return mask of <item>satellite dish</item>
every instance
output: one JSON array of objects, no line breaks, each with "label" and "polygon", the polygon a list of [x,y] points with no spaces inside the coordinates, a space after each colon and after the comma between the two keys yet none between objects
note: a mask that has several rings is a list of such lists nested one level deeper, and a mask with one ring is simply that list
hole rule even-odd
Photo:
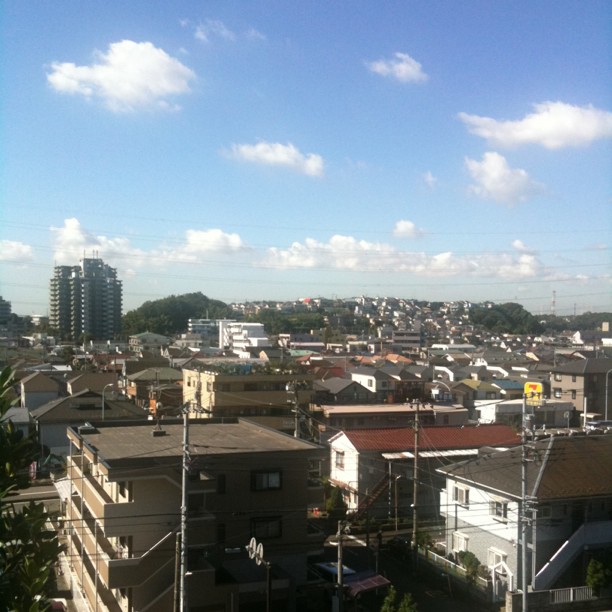
[{"label": "satellite dish", "polygon": [[247,547],[248,554],[250,559],[253,559],[255,555],[256,551],[257,543],[255,537],[251,538]]},{"label": "satellite dish", "polygon": [[263,562],[263,556],[264,552],[262,543],[258,543],[256,549],[256,554],[255,558],[257,565],[261,565]]}]

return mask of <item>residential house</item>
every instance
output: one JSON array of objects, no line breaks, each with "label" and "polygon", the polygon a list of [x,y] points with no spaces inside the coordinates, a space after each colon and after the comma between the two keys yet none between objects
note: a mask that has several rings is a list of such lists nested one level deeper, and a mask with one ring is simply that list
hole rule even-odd
[{"label": "residential house", "polygon": [[47,447],[52,454],[66,456],[68,452],[68,442],[66,431],[69,426],[78,426],[90,422],[123,420],[146,420],[148,416],[144,411],[125,399],[117,400],[106,397],[103,406],[101,393],[92,391],[86,389],[71,396],[59,398],[42,405],[29,412],[35,423],[38,439],[41,449]]},{"label": "residential house", "polygon": [[88,372],[79,374],[75,373],[75,377],[69,378],[66,382],[66,390],[69,395],[73,395],[86,389],[97,392],[102,393],[104,389],[111,386],[117,388],[118,384],[118,375],[114,372]]},{"label": "residential house", "polygon": [[147,331],[129,337],[129,347],[132,352],[148,351],[159,352],[171,343],[171,338],[163,335]]},{"label": "residential house", "polygon": [[156,407],[156,403],[161,400],[162,391],[166,389],[176,387],[174,394],[166,393],[168,395],[181,396],[181,387],[183,379],[183,374],[179,370],[168,367],[157,367],[146,369],[127,376],[127,383],[124,392],[136,405],[145,410],[154,411]]},{"label": "residential house", "polygon": [[21,379],[19,383],[20,389],[20,398],[21,406],[32,410],[42,405],[59,397],[60,393],[60,384],[55,380],[49,376],[41,372],[36,372]]},{"label": "residential house", "polygon": [[[184,583],[187,602],[185,609],[236,612],[259,609],[266,600],[266,568],[248,557],[246,548],[252,537],[265,548],[265,561],[269,564],[271,596],[274,609],[292,609],[296,590],[307,582],[308,558],[322,552],[324,536],[308,532],[307,508],[321,499],[322,487],[308,478],[311,468],[323,456],[321,447],[241,419],[172,421],[164,420],[159,428],[153,428],[150,423],[69,428],[71,446],[67,473],[72,490],[66,509],[66,524],[70,526],[69,551],[75,578],[93,610],[98,600],[109,612],[166,612],[174,608],[177,585],[176,537],[181,531],[181,504],[186,495],[185,537],[187,552]],[[189,441],[188,473],[183,490],[182,465],[185,460],[182,441],[187,434]]]},{"label": "residential house", "polygon": [[335,404],[340,405],[370,403],[374,403],[375,393],[366,387],[351,379],[336,377],[331,377],[323,380],[317,380],[313,381],[313,386],[314,396],[313,401],[318,404]]},{"label": "residential house", "polygon": [[[360,429],[341,431],[329,440],[330,452],[330,482],[343,490],[349,511],[361,516],[366,510],[373,516],[390,516],[392,510],[400,516],[410,516],[413,498],[413,475],[415,451],[415,430],[411,427],[400,428]],[[419,472],[422,476],[418,494],[423,516],[436,516],[439,503],[439,491],[444,487],[444,480],[437,476],[435,471],[441,462],[453,461],[457,458],[475,456],[482,447],[514,446],[520,442],[514,429],[505,425],[489,425],[475,426],[467,425],[461,427],[429,426],[419,427],[418,448]]]},{"label": "residential house", "polygon": [[[586,584],[584,572],[590,556],[595,549],[612,545],[612,435],[552,437],[539,440],[526,448],[524,457],[521,446],[504,451],[484,453],[475,458],[438,469],[447,481],[440,500],[440,512],[446,518],[447,552],[470,551],[494,573],[495,591],[501,596],[503,591],[530,588],[538,590]],[[523,511],[528,519],[526,561],[527,585],[521,584],[523,550],[521,520]]]},{"label": "residential house", "polygon": [[[574,361],[570,361],[562,365],[553,368],[550,375],[551,396],[555,398],[572,401],[577,410],[584,412],[586,419],[601,418],[607,420],[612,417],[612,387],[610,383],[610,375],[612,371],[612,359],[581,359]],[[609,412],[606,416],[606,406]],[[609,394],[606,399],[606,390]]]}]

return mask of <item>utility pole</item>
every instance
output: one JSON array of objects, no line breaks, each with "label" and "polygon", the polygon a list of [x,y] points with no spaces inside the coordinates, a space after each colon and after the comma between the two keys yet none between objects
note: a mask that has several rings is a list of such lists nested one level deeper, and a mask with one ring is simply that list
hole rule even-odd
[{"label": "utility pole", "polygon": [[417,535],[418,525],[417,521],[418,517],[417,503],[418,493],[418,463],[419,441],[419,410],[420,402],[416,401],[416,408],[414,428],[413,477],[413,514],[412,537],[412,541],[414,561],[414,567],[416,567],[418,560],[418,550]]},{"label": "utility pole", "polygon": [[334,609],[338,612],[343,612],[343,590],[344,586],[343,575],[343,521],[338,520],[337,541],[337,547],[338,551],[337,558],[337,607]]},{"label": "utility pole", "polygon": [[188,406],[183,406],[183,439],[182,476],[181,522],[180,551],[180,584],[179,588],[180,608],[180,612],[187,612],[188,608],[187,601],[186,578],[187,572],[187,501],[188,497],[187,493],[188,481],[189,457],[189,410]]}]

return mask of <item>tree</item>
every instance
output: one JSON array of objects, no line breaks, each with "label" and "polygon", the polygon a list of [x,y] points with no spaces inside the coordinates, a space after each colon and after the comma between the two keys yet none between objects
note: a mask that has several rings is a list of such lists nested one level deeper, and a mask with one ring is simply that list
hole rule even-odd
[{"label": "tree", "polygon": [[326,510],[330,519],[333,520],[340,520],[344,519],[346,515],[347,505],[344,499],[342,489],[338,487],[333,487],[329,496],[326,501]]},{"label": "tree", "polygon": [[612,586],[612,552],[605,551],[604,553],[592,558],[587,566],[586,585],[593,588],[595,594],[599,594],[600,590]]},{"label": "tree", "polygon": [[61,547],[55,531],[50,531],[47,527],[50,518],[42,503],[31,502],[18,510],[5,500],[14,489],[29,487],[29,469],[38,456],[38,447],[33,433],[25,436],[6,415],[14,402],[11,398],[14,372],[6,367],[0,374],[0,600],[6,606],[1,609],[30,612],[41,612],[48,609],[48,592],[52,584],[53,568],[61,551]]},{"label": "tree", "polygon": [[480,566],[480,561],[473,552],[464,550],[457,553],[458,562],[466,569],[466,578],[469,584],[473,584],[477,578]]},{"label": "tree", "polygon": [[417,612],[417,605],[410,593],[404,594],[398,606],[397,603],[397,592],[392,584],[391,585],[383,602],[380,612]]}]

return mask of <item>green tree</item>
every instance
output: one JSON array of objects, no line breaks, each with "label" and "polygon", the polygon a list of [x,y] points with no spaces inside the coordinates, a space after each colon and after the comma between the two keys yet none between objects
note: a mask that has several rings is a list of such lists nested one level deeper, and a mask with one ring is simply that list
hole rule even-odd
[{"label": "green tree", "polygon": [[330,519],[333,520],[340,520],[344,519],[346,515],[347,505],[344,499],[342,489],[338,487],[332,487],[330,494],[326,501],[326,510]]},{"label": "green tree", "polygon": [[606,551],[607,554],[601,554],[591,559],[587,567],[586,580],[586,585],[593,588],[594,592],[598,595],[602,588],[612,587],[612,553]]},{"label": "green tree", "polygon": [[479,560],[473,552],[464,550],[457,553],[457,558],[460,564],[465,568],[467,581],[471,584],[475,582],[481,565]]},{"label": "green tree", "polygon": [[417,612],[417,605],[410,593],[404,594],[398,606],[397,603],[397,592],[392,584],[389,588],[386,596],[381,607],[380,612]]},{"label": "green tree", "polygon": [[0,374],[0,601],[4,606],[1,610],[33,612],[41,612],[48,609],[48,592],[52,584],[53,568],[61,549],[56,533],[46,527],[50,518],[42,503],[31,502],[26,506],[15,508],[5,500],[14,489],[29,487],[29,468],[37,458],[38,448],[34,434],[24,435],[6,415],[14,401],[10,400],[13,392],[13,371],[6,367]]}]

